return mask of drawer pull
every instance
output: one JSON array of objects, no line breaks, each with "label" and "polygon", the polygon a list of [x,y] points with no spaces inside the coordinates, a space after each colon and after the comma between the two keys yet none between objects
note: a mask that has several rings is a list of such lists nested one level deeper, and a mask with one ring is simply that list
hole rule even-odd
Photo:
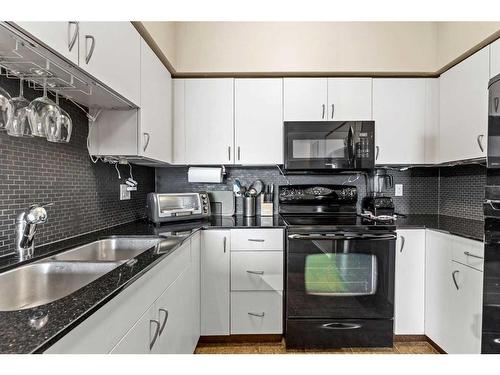
[{"label": "drawer pull", "polygon": [[250,274],[261,275],[265,274],[264,273],[264,271],[255,271],[247,270],[246,272]]},{"label": "drawer pull", "polygon": [[152,319],[154,320],[150,320],[150,328],[153,324],[156,326],[154,335],[150,342],[149,347],[150,351],[152,349],[155,344],[157,340],[159,335],[160,323],[156,320]]},{"label": "drawer pull", "polygon": [[265,242],[265,239],[248,239],[248,241],[253,242]]},{"label": "drawer pull", "polygon": [[326,323],[321,326],[321,328],[325,329],[336,330],[345,330],[358,329],[362,327],[360,324],[350,323]]},{"label": "drawer pull", "polygon": [[480,259],[484,259],[484,258],[473,254],[468,251],[465,251],[464,253],[466,256],[475,258]]},{"label": "drawer pull", "polygon": [[259,314],[260,313],[256,313],[248,312],[248,315],[257,317],[261,317],[261,318],[265,316],[265,313],[263,312]]},{"label": "drawer pull", "polygon": [[161,322],[161,327],[160,327],[158,335],[160,336],[162,333],[166,325],[169,315],[169,314],[168,310],[161,308],[159,309],[159,313],[164,312],[165,314],[165,319],[164,317],[162,324]]}]

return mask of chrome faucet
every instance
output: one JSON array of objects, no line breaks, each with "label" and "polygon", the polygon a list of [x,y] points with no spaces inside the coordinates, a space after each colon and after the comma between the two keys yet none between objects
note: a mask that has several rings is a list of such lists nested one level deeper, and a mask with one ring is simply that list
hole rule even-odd
[{"label": "chrome faucet", "polygon": [[27,210],[19,214],[16,220],[16,247],[20,260],[25,260],[33,257],[34,249],[34,239],[38,224],[42,224],[46,222],[47,218],[47,214],[45,207],[53,205],[53,203],[48,203],[50,204],[40,205],[34,204]]}]

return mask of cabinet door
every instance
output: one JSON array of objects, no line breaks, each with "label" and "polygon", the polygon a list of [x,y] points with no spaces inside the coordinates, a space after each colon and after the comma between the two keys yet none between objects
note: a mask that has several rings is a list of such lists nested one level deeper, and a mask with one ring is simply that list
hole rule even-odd
[{"label": "cabinet door", "polygon": [[398,236],[396,250],[395,285],[395,334],[406,335],[416,334],[420,335],[424,334],[425,298],[425,230],[397,230]]},{"label": "cabinet door", "polygon": [[229,247],[230,241],[230,231],[224,230],[208,230],[202,232],[201,275],[201,335],[229,335],[230,329],[230,251]]},{"label": "cabinet door", "polygon": [[373,80],[373,118],[375,122],[376,154],[376,164],[380,165],[389,164],[420,164],[425,163],[425,139],[426,79],[405,79],[401,78],[389,79],[382,78]]},{"label": "cabinet door", "polygon": [[489,63],[489,49],[486,47],[444,73],[440,77],[440,157],[442,162],[470,159],[486,156],[487,134],[488,99]]},{"label": "cabinet door", "polygon": [[191,262],[192,262],[190,270],[191,274],[191,290],[195,291],[191,295],[189,312],[190,314],[190,340],[192,351],[190,352],[194,352],[200,337],[201,331],[200,321],[201,317],[200,305],[201,301],[201,232],[194,234],[191,240]]},{"label": "cabinet door", "polygon": [[172,161],[172,85],[170,73],[163,64],[149,47],[146,42],[141,41],[141,89],[140,128],[138,138],[138,149],[139,155],[159,161],[169,163]]},{"label": "cabinet door", "polygon": [[498,39],[490,45],[490,78],[492,78],[500,74],[500,39]]},{"label": "cabinet door", "polygon": [[155,335],[159,323],[154,321],[156,318],[156,310],[153,304],[142,316],[126,334],[110,352],[112,354],[146,354],[150,353],[150,346]]},{"label": "cabinet door", "polygon": [[233,78],[224,79],[186,79],[185,84],[185,118],[186,164],[226,164],[234,162],[233,115],[233,86],[234,82]]},{"label": "cabinet door", "polygon": [[450,315],[458,313],[452,309],[453,286],[451,282],[450,284],[452,271],[451,266],[451,250],[449,244],[449,238],[447,234],[437,232],[427,229],[426,234],[425,295],[425,334],[445,351],[452,339],[450,331],[452,326],[450,323]]},{"label": "cabinet door", "polygon": [[328,78],[328,121],[355,120],[372,120],[372,78]]},{"label": "cabinet door", "polygon": [[173,82],[173,150],[173,164],[186,164],[186,147],[185,124],[185,79],[174,79]]},{"label": "cabinet door", "polygon": [[451,264],[452,273],[449,278],[450,288],[452,292],[452,313],[446,318],[450,321],[449,336],[449,340],[443,348],[448,354],[480,354],[481,350],[482,324],[482,311],[483,273],[480,271],[453,261]]},{"label": "cabinet door", "polygon": [[80,22],[79,40],[80,58],[80,67],[136,105],[140,105],[140,35],[130,22]]},{"label": "cabinet door", "polygon": [[157,342],[151,351],[156,354],[192,354],[194,350],[192,343],[192,337],[191,333],[192,327],[192,299],[194,296],[194,291],[191,277],[192,275],[189,267],[179,277],[158,299],[155,303],[156,313],[156,318],[160,325],[159,335]]},{"label": "cabinet door", "polygon": [[283,79],[279,78],[274,79],[235,79],[235,150],[236,154],[235,163],[240,164],[251,164],[255,165],[264,164],[283,164]]},{"label": "cabinet door", "polygon": [[327,78],[284,78],[284,121],[327,121]]},{"label": "cabinet door", "polygon": [[78,66],[79,59],[78,22],[17,22],[15,23],[31,36],[37,39],[61,55]]}]

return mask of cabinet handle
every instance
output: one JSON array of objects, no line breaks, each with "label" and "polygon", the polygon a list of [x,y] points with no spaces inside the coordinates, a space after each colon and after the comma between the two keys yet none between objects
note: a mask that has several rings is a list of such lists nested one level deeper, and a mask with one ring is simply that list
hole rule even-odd
[{"label": "cabinet handle", "polygon": [[379,146],[376,146],[376,151],[375,160],[377,160],[379,156],[379,152],[380,150]]},{"label": "cabinet handle", "polygon": [[457,290],[459,290],[459,287],[457,282],[456,279],[455,275],[460,272],[457,270],[456,270],[452,272],[452,278],[454,283]]},{"label": "cabinet handle", "polygon": [[159,315],[162,311],[163,312],[165,313],[165,317],[163,321],[159,330],[159,336],[161,335],[166,325],[169,315],[169,314],[168,310],[161,308],[159,310]]},{"label": "cabinet handle", "polygon": [[483,136],[482,134],[477,136],[477,141],[480,149],[482,153],[483,151],[484,153],[484,148],[482,144],[482,141],[484,137],[484,134]]},{"label": "cabinet handle", "polygon": [[[85,42],[86,56],[85,60],[86,64],[88,64],[93,54],[95,46],[95,38],[91,35],[85,35]],[[88,50],[87,45],[87,41],[90,39],[92,43],[91,44],[90,50]]]},{"label": "cabinet handle", "polygon": [[228,159],[230,162],[231,158],[231,146],[228,146]]},{"label": "cabinet handle", "polygon": [[255,271],[247,270],[246,272],[250,274],[261,275],[265,274],[264,273],[264,271]]},{"label": "cabinet handle", "polygon": [[147,151],[146,150],[149,144],[150,138],[150,134],[146,132],[144,132],[143,135],[146,138],[145,141],[143,148],[143,151]]},{"label": "cabinet handle", "polygon": [[325,117],[325,104],[322,104],[322,119],[326,118]]},{"label": "cabinet handle", "polygon": [[495,97],[494,100],[494,108],[495,112],[498,112],[499,104],[499,97]]},{"label": "cabinet handle", "polygon": [[237,152],[238,162],[240,159],[240,146],[238,146]]},{"label": "cabinet handle", "polygon": [[484,259],[484,258],[473,254],[468,251],[465,251],[464,253],[466,256],[475,258],[480,259]]},{"label": "cabinet handle", "polygon": [[[73,48],[76,42],[79,32],[79,23],[76,21],[71,21],[69,22],[68,23],[68,49],[70,52]],[[75,27],[75,29],[73,34],[71,37],[71,28],[73,24]]]},{"label": "cabinet handle", "polygon": [[253,239],[249,238],[248,241],[253,242],[265,242],[265,239]]},{"label": "cabinet handle", "polygon": [[150,340],[149,349],[151,350],[155,344],[159,335],[160,323],[156,320],[152,319],[151,321],[150,319],[150,330],[152,325],[154,324],[156,327],[155,332],[152,339]]},{"label": "cabinet handle", "polygon": [[403,251],[403,249],[405,245],[405,238],[402,234],[400,237],[401,237],[401,242],[400,253],[404,252]]},{"label": "cabinet handle", "polygon": [[333,103],[331,106],[332,115],[331,113],[331,117],[333,120],[334,116],[335,106]]},{"label": "cabinet handle", "polygon": [[260,317],[264,317],[265,315],[265,313],[264,312],[260,313],[256,313],[248,312],[248,315],[253,316]]},{"label": "cabinet handle", "polygon": [[227,248],[226,244],[227,246],[227,239],[225,236],[223,239],[223,245],[224,253],[226,253]]}]

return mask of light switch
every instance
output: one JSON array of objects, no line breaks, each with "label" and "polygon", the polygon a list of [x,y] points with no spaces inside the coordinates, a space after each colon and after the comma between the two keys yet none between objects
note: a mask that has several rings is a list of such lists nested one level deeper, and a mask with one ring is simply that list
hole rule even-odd
[{"label": "light switch", "polygon": [[130,200],[131,196],[130,193],[131,192],[127,190],[128,186],[127,184],[120,184],[120,200]]},{"label": "light switch", "polygon": [[403,196],[403,185],[401,184],[395,184],[395,196]]}]

